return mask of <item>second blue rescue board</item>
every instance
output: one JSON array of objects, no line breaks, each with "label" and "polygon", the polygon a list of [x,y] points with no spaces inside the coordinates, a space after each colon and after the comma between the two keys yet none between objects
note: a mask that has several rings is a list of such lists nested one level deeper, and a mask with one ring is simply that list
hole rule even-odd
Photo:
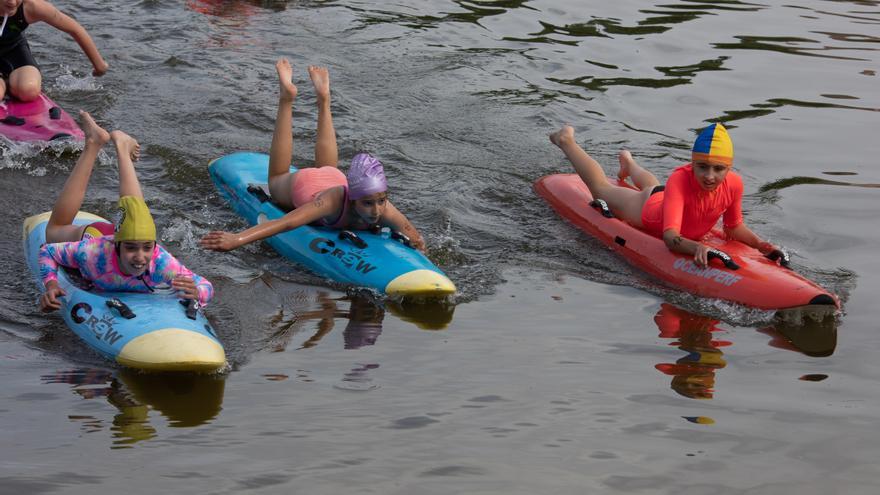
[{"label": "second blue rescue board", "polygon": [[[408,245],[405,238],[387,229],[379,231],[344,231],[308,225],[270,237],[265,240],[280,254],[317,274],[341,283],[372,289],[384,294],[395,296],[412,296],[441,297],[455,293],[455,287],[448,277],[420,252]],[[277,206],[268,195],[267,176],[269,156],[263,153],[239,152],[215,159],[209,166],[210,175],[221,194],[239,215],[243,217],[251,226],[282,217],[286,212]]]}]

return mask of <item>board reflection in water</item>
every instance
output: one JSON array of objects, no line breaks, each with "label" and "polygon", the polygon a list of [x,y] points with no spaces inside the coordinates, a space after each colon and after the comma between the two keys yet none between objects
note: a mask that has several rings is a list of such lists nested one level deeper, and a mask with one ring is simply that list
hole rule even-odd
[{"label": "board reflection in water", "polygon": [[682,396],[695,399],[711,399],[714,395],[715,376],[716,370],[723,369],[726,365],[721,348],[732,345],[731,341],[715,339],[714,333],[723,331],[717,327],[718,320],[690,313],[663,302],[654,320],[660,332],[659,337],[669,339],[677,339],[671,344],[686,352],[685,356],[672,363],[659,363],[654,367],[665,374],[672,376],[671,388]]},{"label": "board reflection in water", "polygon": [[112,432],[112,448],[123,448],[159,436],[160,417],[164,417],[168,427],[191,428],[206,424],[215,419],[221,411],[226,375],[210,375],[187,373],[159,373],[149,374],[126,369],[115,371],[88,368],[58,371],[54,374],[41,376],[43,384],[69,383],[73,392],[86,400],[103,398],[118,411],[108,423],[99,416],[85,415],[68,415],[69,420],[80,424],[84,431],[93,432],[108,429]]},{"label": "board reflection in water", "polygon": [[[716,372],[727,366],[722,349],[732,345],[732,341],[716,338],[725,329],[719,328],[720,320],[688,312],[664,302],[653,319],[659,330],[659,338],[674,339],[670,344],[678,347],[687,354],[673,363],[660,363],[654,366],[657,370],[672,377],[671,388],[680,395],[694,399],[710,399],[714,398]],[[835,315],[822,307],[812,311],[808,308],[801,308],[794,312],[780,312],[771,325],[760,328],[759,332],[771,336],[770,346],[801,353],[813,357],[826,357],[833,354],[837,340],[837,323]]]}]

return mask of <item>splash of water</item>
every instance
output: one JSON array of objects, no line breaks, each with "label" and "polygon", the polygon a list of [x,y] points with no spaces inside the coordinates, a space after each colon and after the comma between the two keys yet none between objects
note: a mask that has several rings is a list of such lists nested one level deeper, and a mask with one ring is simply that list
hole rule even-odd
[{"label": "splash of water", "polygon": [[55,79],[52,85],[52,89],[62,93],[77,91],[95,92],[103,89],[103,87],[93,75],[89,74],[79,75],[63,63],[60,67],[62,73]]}]

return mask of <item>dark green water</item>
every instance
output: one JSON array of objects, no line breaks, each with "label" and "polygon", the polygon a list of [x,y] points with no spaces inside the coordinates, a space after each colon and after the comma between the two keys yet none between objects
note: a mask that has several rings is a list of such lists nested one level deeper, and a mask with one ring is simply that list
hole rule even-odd
[{"label": "dark green water", "polygon": [[[1,144],[0,173],[4,263],[0,264],[0,493],[501,493],[876,494],[879,353],[876,295],[880,288],[877,149],[880,1],[741,2],[429,1],[412,2],[296,1],[74,2],[56,3],[88,28],[111,67],[106,77],[94,79],[73,40],[41,23],[27,31],[50,95],[70,112],[83,107],[107,127],[126,130],[144,145],[139,173],[162,231],[163,242],[191,268],[215,281],[218,298],[208,311],[231,357],[231,371],[220,377],[143,376],[118,369],[93,354],[66,331],[60,319],[36,311],[36,290],[25,268],[19,238],[22,218],[50,208],[76,154]],[[535,178],[570,168],[545,135],[565,123],[574,124],[581,143],[611,171],[623,147],[663,178],[687,158],[696,130],[715,120],[727,124],[736,147],[736,167],[746,183],[745,214],[754,231],[793,250],[796,269],[843,296],[845,313],[835,325],[782,326],[768,315],[663,289],[561,219],[530,189]],[[452,306],[403,305],[352,297],[257,245],[229,254],[203,253],[195,242],[208,229],[243,227],[214,191],[205,169],[210,159],[237,150],[268,150],[277,100],[273,63],[281,55],[293,60],[300,92],[294,116],[296,164],[311,165],[316,111],[304,66],[326,64],[332,74],[334,118],[343,161],[365,148],[385,162],[394,201],[427,236],[431,255],[462,291]],[[96,172],[84,209],[107,214],[116,195],[114,156],[107,154]]]}]

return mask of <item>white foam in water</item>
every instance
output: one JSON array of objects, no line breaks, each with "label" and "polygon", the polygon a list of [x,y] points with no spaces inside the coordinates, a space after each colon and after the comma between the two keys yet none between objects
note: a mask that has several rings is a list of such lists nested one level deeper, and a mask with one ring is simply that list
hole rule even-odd
[{"label": "white foam in water", "polygon": [[43,142],[17,142],[8,140],[4,137],[0,137],[0,158],[0,169],[24,170],[28,175],[35,176],[44,176],[46,173],[46,168],[42,166],[34,166],[32,163],[32,158],[40,154],[43,150],[47,148],[49,143]]},{"label": "white foam in water", "polygon": [[171,241],[176,242],[186,251],[198,251],[197,239],[194,233],[192,224],[188,219],[176,218],[163,226],[161,235],[163,243]]},{"label": "white foam in water", "polygon": [[777,312],[776,310],[765,310],[741,305],[734,302],[718,299],[702,297],[689,293],[670,289],[666,291],[659,291],[659,295],[676,306],[689,311],[720,320],[738,326],[762,326],[772,322]]},{"label": "white foam in water", "polygon": [[93,75],[87,74],[83,76],[78,76],[67,66],[62,64],[60,67],[62,74],[55,78],[52,87],[62,92],[73,91],[96,91],[104,88]]},{"label": "white foam in water", "polygon": [[[771,322],[776,314],[776,310],[764,310],[741,305],[728,301],[717,299],[702,299],[701,304],[702,308],[711,308],[722,314],[721,319],[737,323],[744,326],[760,326]],[[705,312],[712,312],[710,309]]]},{"label": "white foam in water", "polygon": [[442,264],[448,262],[453,262],[463,258],[460,241],[453,236],[451,221],[448,217],[445,222],[445,227],[443,232],[438,234],[430,239],[425,239],[432,259],[435,263]]},{"label": "white foam in water", "polygon": [[[66,140],[21,142],[8,140],[5,136],[0,136],[0,169],[22,170],[29,175],[39,177],[45,176],[48,171],[47,166],[53,163],[51,157],[58,158],[67,153],[71,153],[77,157],[83,148],[83,142]],[[99,164],[108,164],[109,156],[102,150],[98,157]],[[72,166],[65,160],[62,168]]]}]

